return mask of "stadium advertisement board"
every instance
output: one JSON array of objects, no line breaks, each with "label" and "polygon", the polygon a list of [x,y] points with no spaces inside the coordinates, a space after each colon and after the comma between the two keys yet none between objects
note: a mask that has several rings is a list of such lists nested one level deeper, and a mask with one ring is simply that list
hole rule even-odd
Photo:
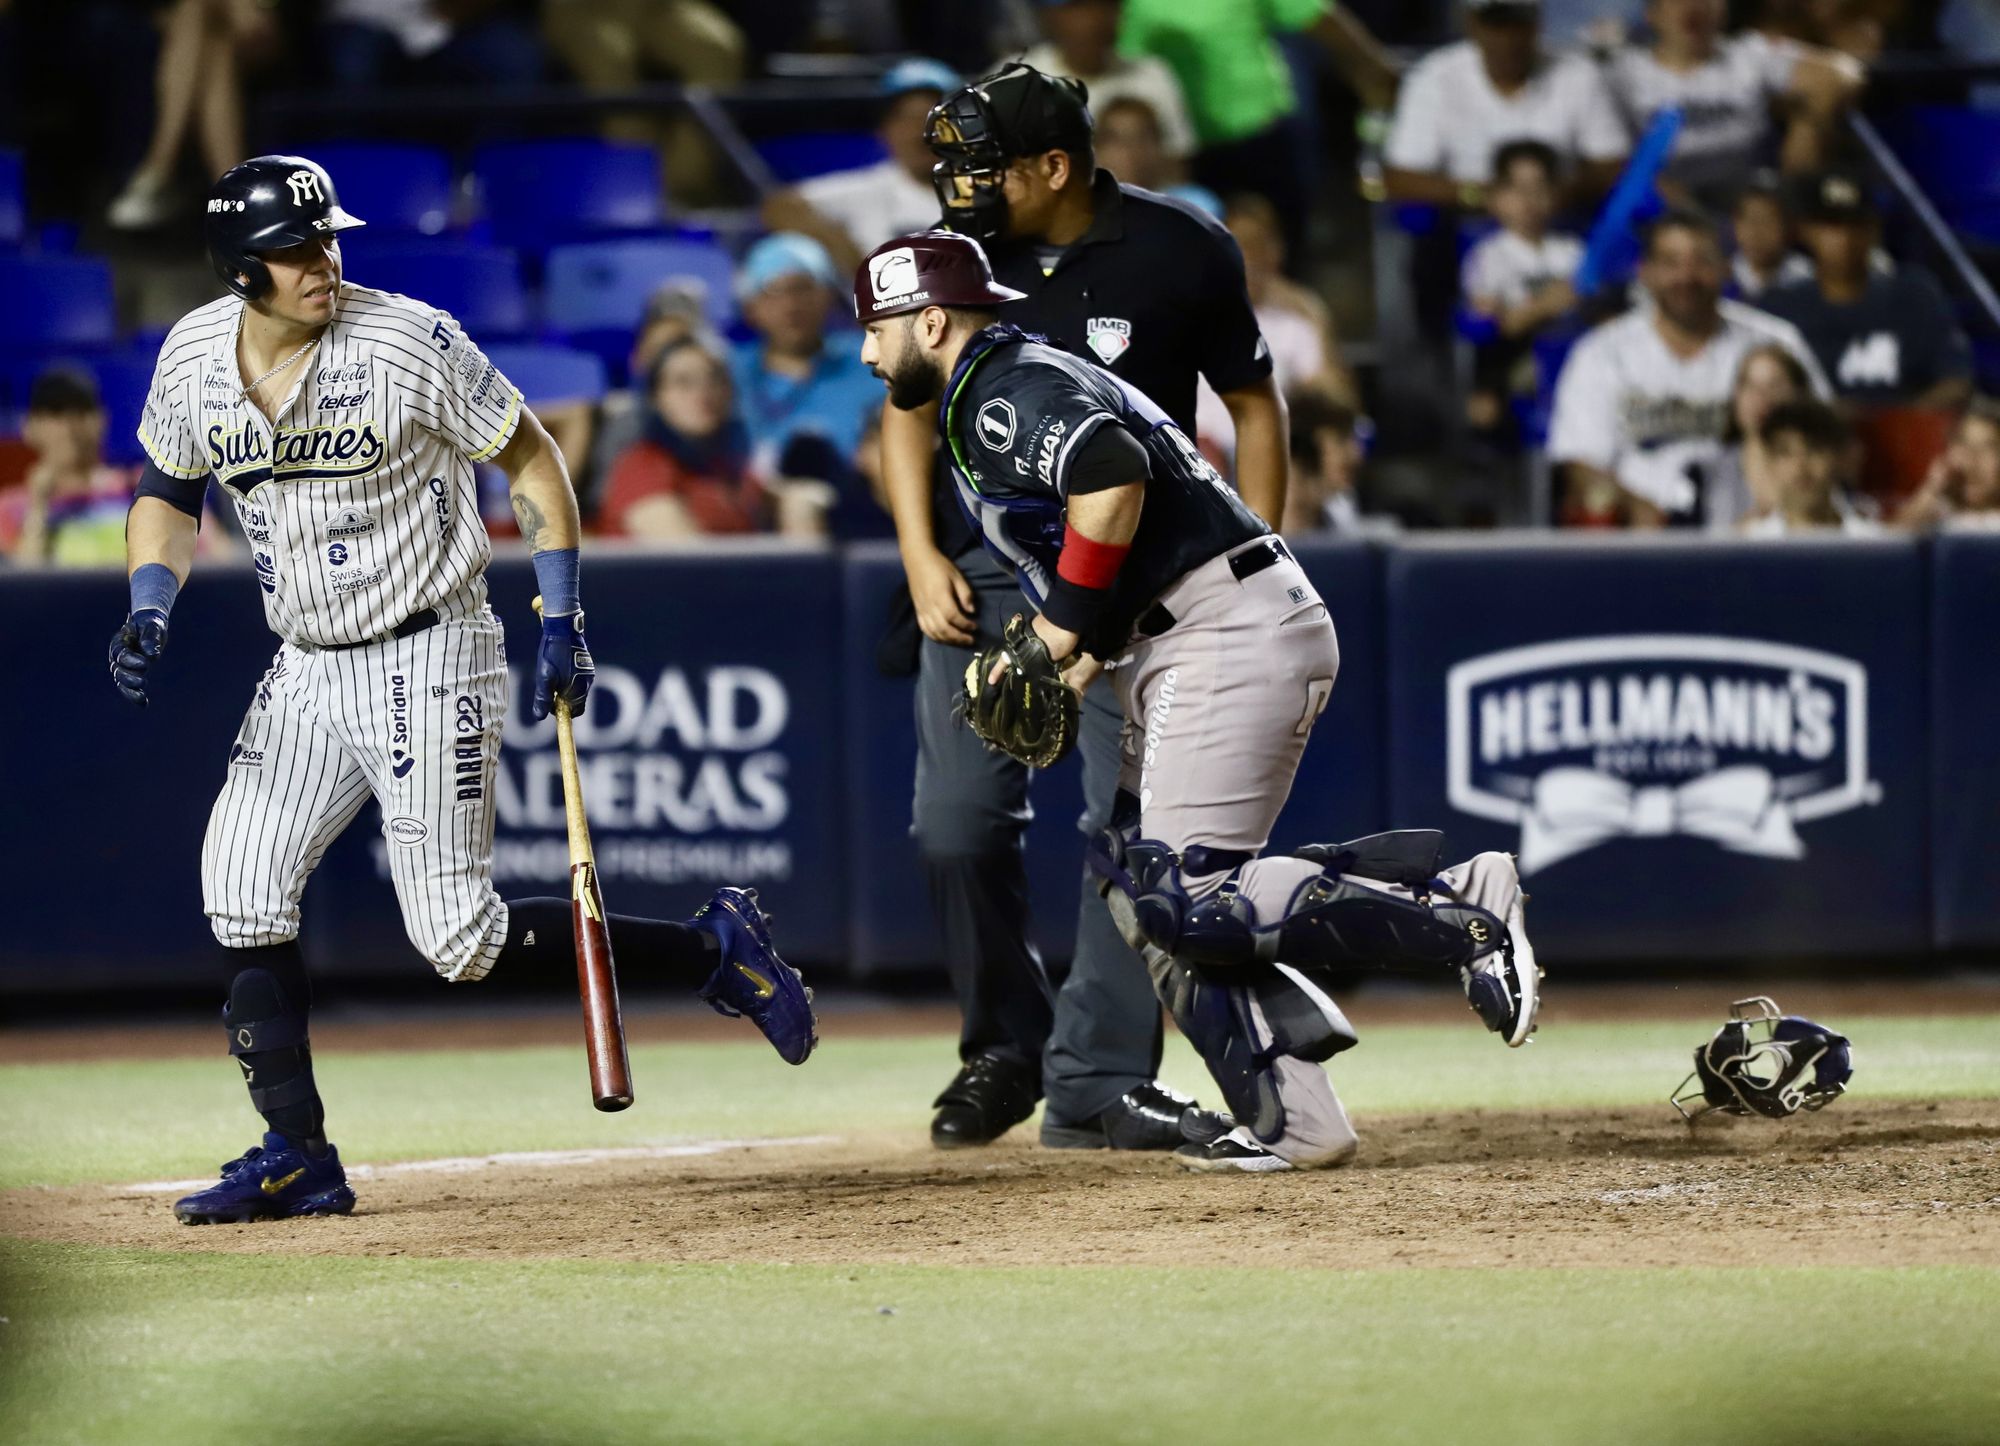
[{"label": "stadium advertisement board", "polygon": [[1554,955],[1609,958],[1877,952],[1923,946],[1929,932],[1923,860],[1928,824],[1927,701],[1926,582],[1920,552],[1902,541],[1709,545],[1632,539],[1578,545],[1565,541],[1506,547],[1424,543],[1398,548],[1389,564],[1392,800],[1399,823],[1440,822],[1458,853],[1494,847],[1516,853],[1535,903],[1537,944]]}]

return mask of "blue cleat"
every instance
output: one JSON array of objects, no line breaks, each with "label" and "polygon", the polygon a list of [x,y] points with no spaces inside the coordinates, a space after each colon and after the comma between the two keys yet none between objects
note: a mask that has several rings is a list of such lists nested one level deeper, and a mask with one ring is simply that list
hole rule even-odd
[{"label": "blue cleat", "polygon": [[812,993],[798,972],[778,957],[767,929],[768,919],[758,908],[756,891],[722,886],[689,922],[717,938],[722,960],[698,994],[718,1012],[729,1017],[748,1015],[788,1064],[803,1064],[817,1046],[816,1021],[811,1005]]},{"label": "blue cleat", "polygon": [[266,1132],[262,1144],[222,1166],[219,1184],[179,1200],[173,1210],[183,1224],[235,1223],[313,1215],[348,1214],[356,1203],[336,1150],[330,1148],[326,1156],[315,1161],[276,1132]]}]

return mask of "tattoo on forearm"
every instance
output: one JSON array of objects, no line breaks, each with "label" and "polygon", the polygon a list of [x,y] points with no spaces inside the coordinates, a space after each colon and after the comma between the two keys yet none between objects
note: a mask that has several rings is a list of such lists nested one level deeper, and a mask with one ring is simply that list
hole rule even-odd
[{"label": "tattoo on forearm", "polygon": [[540,550],[539,546],[541,534],[546,524],[546,517],[531,497],[517,493],[510,500],[522,536],[532,551]]}]

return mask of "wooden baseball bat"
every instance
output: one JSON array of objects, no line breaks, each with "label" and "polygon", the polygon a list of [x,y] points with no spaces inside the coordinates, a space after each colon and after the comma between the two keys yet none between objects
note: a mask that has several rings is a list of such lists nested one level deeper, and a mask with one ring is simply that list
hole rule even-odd
[{"label": "wooden baseball bat", "polygon": [[[586,1052],[594,1105],[599,1111],[612,1112],[628,1108],[634,1100],[606,913],[596,873],[568,702],[557,698],[553,703],[561,763],[570,863],[573,937],[585,1031]],[[539,596],[533,601],[538,617],[542,610]]]}]

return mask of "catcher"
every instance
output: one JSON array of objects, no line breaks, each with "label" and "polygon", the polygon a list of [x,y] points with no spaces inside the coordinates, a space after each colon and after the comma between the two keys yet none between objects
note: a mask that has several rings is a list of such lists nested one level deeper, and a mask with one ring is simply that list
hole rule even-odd
[{"label": "catcher", "polygon": [[1256,1172],[1342,1164],[1358,1141],[1321,1064],[1356,1038],[1323,982],[1332,966],[1427,964],[1458,969],[1475,1012],[1510,1045],[1524,1044],[1535,1025],[1539,973],[1522,926],[1520,885],[1510,857],[1490,852],[1439,874],[1440,835],[1413,831],[1259,858],[1338,670],[1338,643],[1325,607],[1295,560],[1154,403],[1107,370],[997,321],[997,306],[1019,294],[997,284],[976,240],[941,230],[897,238],[867,256],[853,284],[865,360],[904,411],[936,402],[960,500],[989,550],[1014,572],[1038,615],[1013,619],[1001,644],[976,655],[965,676],[964,718],[984,740],[1034,767],[1058,761],[1075,742],[1081,688],[1109,668],[1125,712],[1123,775],[1112,822],[1092,847],[1092,864],[1119,927],[1147,961],[1160,997],[1213,1073],[1234,1115],[1233,1128],[1216,1133],[1203,1112],[1175,1160],[1190,1169]]}]

